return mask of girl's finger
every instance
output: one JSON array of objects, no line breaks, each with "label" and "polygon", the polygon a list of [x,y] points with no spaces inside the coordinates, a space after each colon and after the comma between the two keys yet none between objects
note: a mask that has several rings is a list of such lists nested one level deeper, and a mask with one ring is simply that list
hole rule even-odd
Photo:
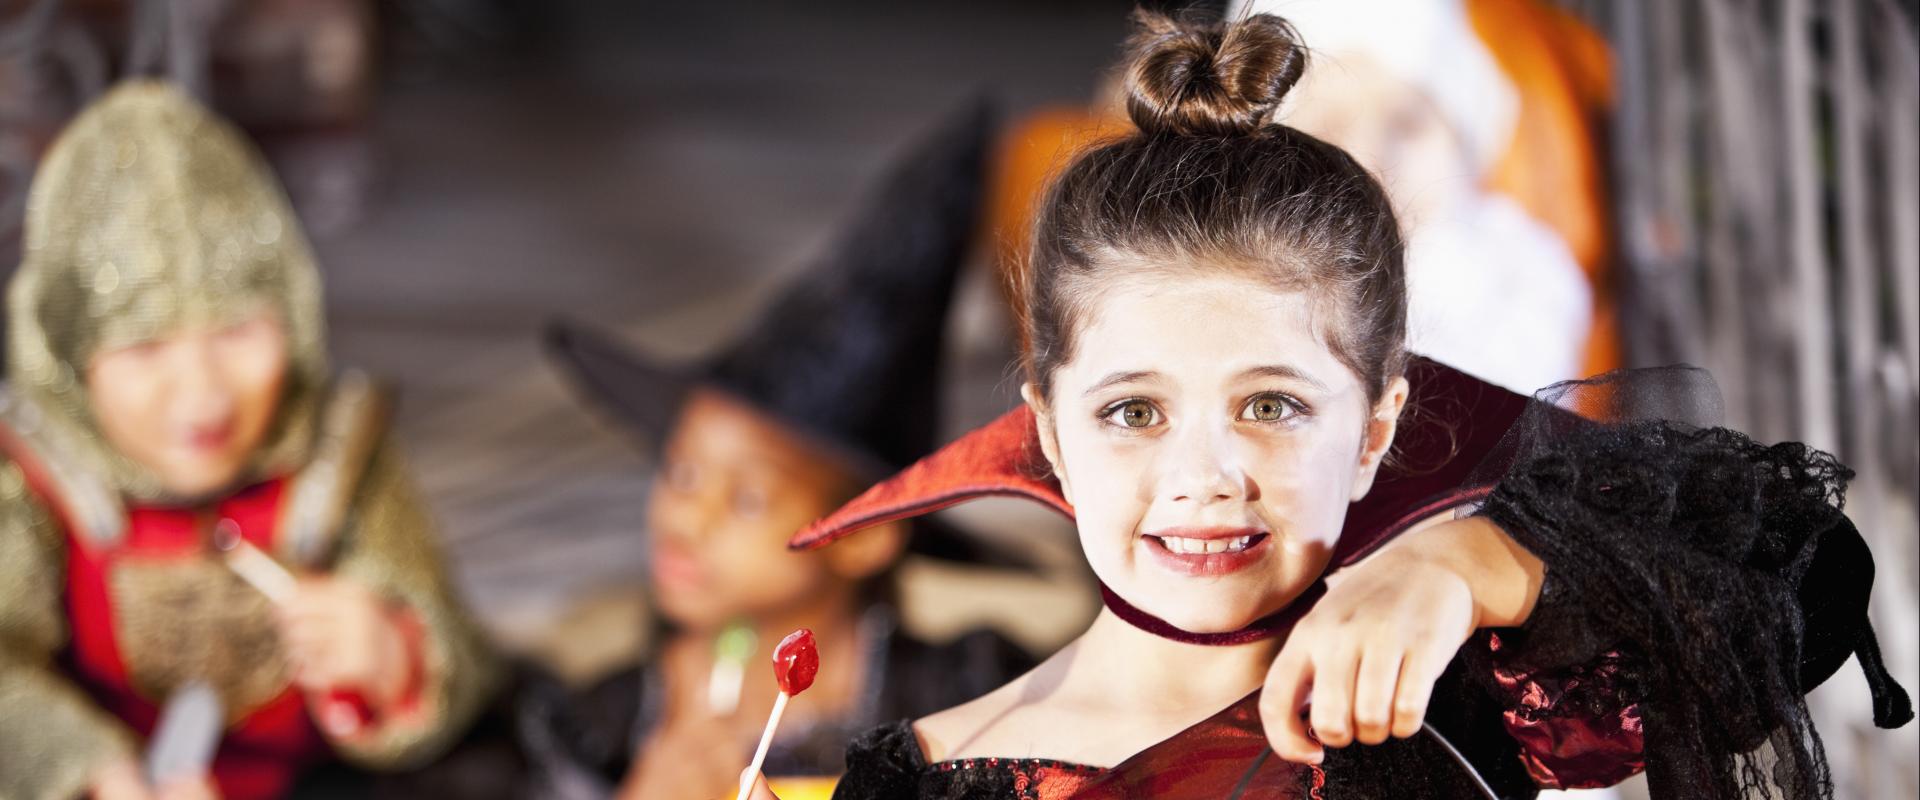
[{"label": "girl's finger", "polygon": [[294,669],[295,681],[305,687],[314,688],[331,686],[340,678],[340,660],[333,649],[320,640],[301,640],[288,649],[288,658]]},{"label": "girl's finger", "polygon": [[335,614],[330,610],[311,606],[290,605],[280,608],[276,616],[282,631],[293,631],[328,624]]},{"label": "girl's finger", "polygon": [[1353,698],[1353,736],[1360,744],[1379,745],[1388,738],[1393,720],[1392,708],[1405,657],[1405,650],[1396,644],[1384,647],[1378,646],[1368,647],[1361,658]]},{"label": "girl's finger", "polygon": [[329,650],[328,644],[333,639],[326,626],[315,624],[298,624],[283,630],[282,641],[289,652],[296,653],[303,659],[312,659]]},{"label": "girl's finger", "polygon": [[1263,726],[1273,750],[1284,759],[1296,763],[1319,763],[1324,756],[1321,746],[1311,736],[1301,713],[1314,681],[1312,664],[1297,648],[1289,647],[1284,649],[1269,671],[1260,703]]},{"label": "girl's finger", "polygon": [[1313,734],[1323,745],[1336,748],[1345,747],[1353,741],[1353,693],[1359,664],[1360,652],[1357,647],[1341,643],[1314,658],[1314,676],[1309,713]]},{"label": "girl's finger", "polygon": [[[1396,738],[1408,738],[1418,733],[1422,725],[1433,688],[1441,672],[1428,666],[1435,659],[1417,652],[1408,655],[1402,663],[1392,706],[1391,734]],[[1447,659],[1442,658],[1442,670]]]},{"label": "girl's finger", "polygon": [[764,775],[757,773],[749,794],[740,800],[780,800],[777,796],[772,792]]},{"label": "girl's finger", "polygon": [[294,684],[308,690],[318,690],[326,686],[323,680],[324,676],[311,666],[306,663],[297,663],[294,669],[293,680]]}]

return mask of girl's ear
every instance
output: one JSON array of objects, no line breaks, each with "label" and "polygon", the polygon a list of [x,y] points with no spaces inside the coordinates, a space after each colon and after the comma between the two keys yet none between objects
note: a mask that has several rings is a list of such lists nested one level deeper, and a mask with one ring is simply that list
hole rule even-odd
[{"label": "girl's ear", "polygon": [[1060,483],[1064,499],[1072,503],[1072,491],[1060,457],[1058,439],[1052,416],[1043,396],[1031,382],[1022,383],[1021,396],[1035,416],[1036,432],[1042,451],[1050,466],[1052,473]]},{"label": "girl's ear", "polygon": [[1357,502],[1369,492],[1382,462],[1391,447],[1399,418],[1405,406],[1410,390],[1409,382],[1403,377],[1396,377],[1383,393],[1367,423],[1349,502]]}]

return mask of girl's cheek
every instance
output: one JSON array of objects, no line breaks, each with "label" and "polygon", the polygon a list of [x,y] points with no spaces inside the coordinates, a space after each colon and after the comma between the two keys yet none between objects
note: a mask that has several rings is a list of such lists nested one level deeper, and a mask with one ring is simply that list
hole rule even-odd
[{"label": "girl's cheek", "polygon": [[1150,443],[1134,437],[1116,437],[1097,429],[1082,428],[1061,433],[1060,444],[1061,456],[1076,506],[1103,510],[1117,504],[1134,504],[1142,497],[1150,497],[1153,450]]},{"label": "girl's cheek", "polygon": [[1261,501],[1268,503],[1285,500],[1299,495],[1303,483],[1314,479],[1315,474],[1325,469],[1323,465],[1316,464],[1295,442],[1281,441],[1265,441],[1245,448],[1246,468],[1253,483],[1259,489]]},{"label": "girl's cheek", "polygon": [[1338,537],[1347,507],[1345,487],[1349,484],[1353,465],[1341,463],[1333,447],[1303,447],[1298,441],[1255,448],[1250,469],[1253,484],[1258,487],[1260,514],[1297,544],[1329,544]]},{"label": "girl's cheek", "polygon": [[[1123,565],[1129,557],[1139,522],[1147,508],[1128,487],[1124,473],[1115,471],[1109,462],[1098,469],[1075,470],[1073,474],[1077,522],[1082,548],[1089,563],[1097,568]],[[1110,574],[1102,577],[1111,581],[1114,577]]]}]

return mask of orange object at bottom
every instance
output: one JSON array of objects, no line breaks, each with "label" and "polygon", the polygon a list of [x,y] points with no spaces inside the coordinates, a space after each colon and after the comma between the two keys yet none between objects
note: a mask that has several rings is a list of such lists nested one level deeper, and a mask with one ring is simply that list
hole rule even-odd
[{"label": "orange object at bottom", "polygon": [[829,800],[833,792],[838,779],[833,777],[770,777],[768,781],[770,789],[782,800]]}]

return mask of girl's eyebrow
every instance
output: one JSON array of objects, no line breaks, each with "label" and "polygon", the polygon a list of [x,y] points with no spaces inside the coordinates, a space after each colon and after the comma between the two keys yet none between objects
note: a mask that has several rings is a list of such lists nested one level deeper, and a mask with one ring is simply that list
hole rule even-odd
[{"label": "girl's eyebrow", "polygon": [[1305,383],[1319,391],[1328,392],[1327,386],[1300,369],[1286,365],[1266,365],[1251,368],[1240,373],[1237,379],[1244,380],[1263,377],[1295,380]]},{"label": "girl's eyebrow", "polygon": [[1091,396],[1104,390],[1114,385],[1144,380],[1150,380],[1158,377],[1158,373],[1151,371],[1132,371],[1130,372],[1115,372],[1107,375],[1084,392],[1083,396]]}]

